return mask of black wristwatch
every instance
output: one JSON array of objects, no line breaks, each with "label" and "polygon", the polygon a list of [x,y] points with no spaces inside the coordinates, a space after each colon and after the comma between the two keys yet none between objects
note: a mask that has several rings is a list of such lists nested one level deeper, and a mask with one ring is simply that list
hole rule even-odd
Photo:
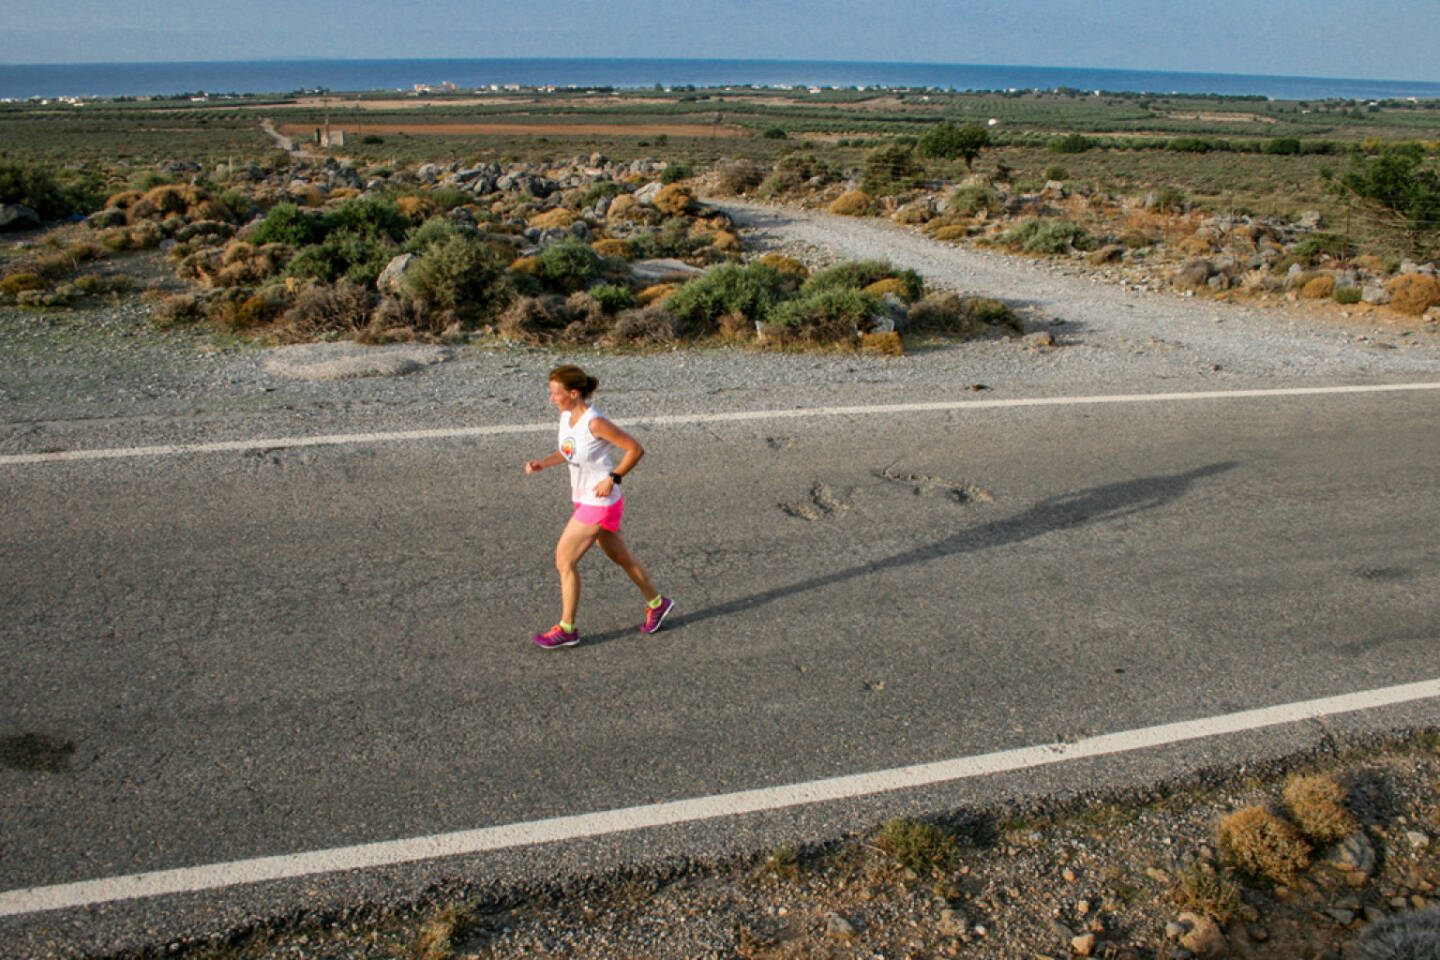
[{"label": "black wristwatch", "polygon": [[609,476],[615,484],[619,485],[622,481],[622,477],[613,471],[609,473]]}]

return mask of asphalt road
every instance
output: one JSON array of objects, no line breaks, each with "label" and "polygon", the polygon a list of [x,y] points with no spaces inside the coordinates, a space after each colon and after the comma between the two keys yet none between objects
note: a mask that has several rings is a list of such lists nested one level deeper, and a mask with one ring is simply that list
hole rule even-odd
[{"label": "asphalt road", "polygon": [[[452,831],[784,784],[1031,745],[1432,678],[1440,661],[1439,394],[1431,392],[847,416],[634,428],[651,452],[627,485],[626,537],[679,607],[658,636],[641,637],[639,592],[597,551],[583,562],[582,646],[545,652],[528,640],[559,614],[551,548],[568,506],[562,471],[523,476],[522,462],[547,450],[550,434],[0,466],[0,734],[33,734],[75,746],[52,770],[26,769],[11,737],[0,779],[0,891]],[[193,933],[174,904],[140,900],[104,911],[107,943]],[[0,944],[76,944],[100,914],[73,910],[0,920]],[[445,864],[386,878],[392,886],[446,878]],[[864,810],[833,812],[823,830],[861,829]],[[756,838],[731,828],[713,849],[742,849]],[[308,895],[295,887],[262,909],[282,912]],[[954,804],[957,795],[930,791],[924,804]]]}]

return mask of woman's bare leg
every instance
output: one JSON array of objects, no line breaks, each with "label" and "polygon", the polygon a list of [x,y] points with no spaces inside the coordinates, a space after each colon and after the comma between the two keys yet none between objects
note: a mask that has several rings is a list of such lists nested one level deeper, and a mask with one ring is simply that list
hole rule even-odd
[{"label": "woman's bare leg", "polygon": [[555,561],[560,577],[562,593],[562,613],[561,622],[575,624],[580,596],[580,580],[578,572],[578,562],[595,542],[602,529],[596,525],[586,525],[572,518],[562,532],[556,546]]},{"label": "woman's bare leg", "polygon": [[597,538],[602,549],[608,557],[623,569],[641,591],[647,603],[660,593],[651,580],[644,565],[632,554],[619,531],[611,531],[601,528]]}]

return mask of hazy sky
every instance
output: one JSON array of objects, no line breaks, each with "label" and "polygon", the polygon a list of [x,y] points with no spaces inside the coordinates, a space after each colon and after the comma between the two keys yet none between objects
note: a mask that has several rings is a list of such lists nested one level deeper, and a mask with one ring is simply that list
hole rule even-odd
[{"label": "hazy sky", "polygon": [[1435,0],[1211,0],[1205,4],[1143,0],[729,0],[531,0],[423,0],[413,3],[373,0],[0,0],[0,63],[330,58],[645,57],[853,60],[1090,67],[1440,81],[1435,39],[1440,33],[1440,4]]}]

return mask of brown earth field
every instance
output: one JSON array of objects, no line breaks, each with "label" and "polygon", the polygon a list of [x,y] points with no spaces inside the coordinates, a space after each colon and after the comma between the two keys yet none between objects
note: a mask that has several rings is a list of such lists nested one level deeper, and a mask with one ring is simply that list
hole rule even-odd
[{"label": "brown earth field", "polygon": [[[737,127],[711,124],[534,124],[512,123],[360,124],[331,122],[331,130],[341,130],[348,134],[395,134],[447,136],[495,135],[502,136],[566,135],[575,136],[658,136],[718,138],[734,139],[752,137],[752,131]],[[315,124],[282,124],[277,128],[288,137],[306,137],[313,131]]]}]

